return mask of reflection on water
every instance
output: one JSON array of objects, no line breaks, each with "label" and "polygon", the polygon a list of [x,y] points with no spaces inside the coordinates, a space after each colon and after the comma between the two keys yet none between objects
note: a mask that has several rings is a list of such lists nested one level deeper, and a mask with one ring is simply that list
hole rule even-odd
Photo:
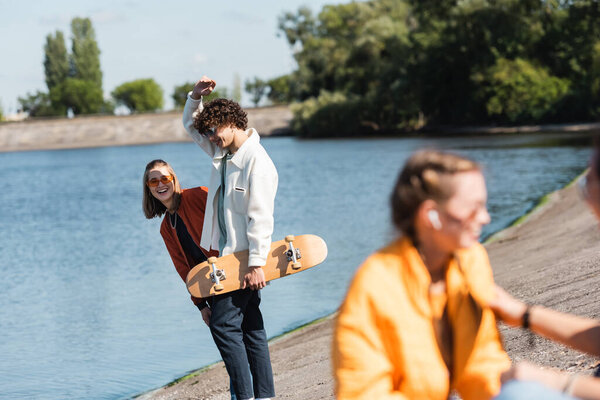
[{"label": "reflection on water", "polygon": [[[141,182],[144,165],[151,159],[162,158],[172,163],[184,187],[207,185],[210,165],[206,156],[192,143],[129,147],[0,154],[3,167],[3,189],[4,211],[1,215],[0,273],[4,280],[0,298],[0,398],[68,399],[121,399],[162,384],[220,358],[209,334],[173,266],[158,232],[160,220],[146,220],[141,210]],[[355,269],[367,255],[390,240],[394,234],[389,223],[388,196],[399,169],[411,152],[426,146],[457,151],[484,163],[489,193],[489,207],[493,220],[484,232],[484,236],[503,227],[532,207],[540,196],[563,186],[583,170],[589,154],[589,139],[574,134],[476,137],[301,141],[286,137],[262,140],[279,171],[280,184],[276,201],[274,241],[288,234],[314,233],[326,239],[330,256],[321,266],[273,283],[263,291],[263,311],[270,337],[336,310]]]}]

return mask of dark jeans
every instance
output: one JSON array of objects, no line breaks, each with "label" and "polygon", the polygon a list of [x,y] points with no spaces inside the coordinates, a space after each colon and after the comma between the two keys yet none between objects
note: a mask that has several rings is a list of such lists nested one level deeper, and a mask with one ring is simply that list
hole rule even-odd
[{"label": "dark jeans", "polygon": [[209,301],[211,308],[210,330],[224,362],[234,390],[238,400],[249,399],[253,397],[260,398],[275,397],[272,371],[266,334],[264,327],[262,315],[259,308],[260,302],[260,291],[244,289],[212,297]]}]

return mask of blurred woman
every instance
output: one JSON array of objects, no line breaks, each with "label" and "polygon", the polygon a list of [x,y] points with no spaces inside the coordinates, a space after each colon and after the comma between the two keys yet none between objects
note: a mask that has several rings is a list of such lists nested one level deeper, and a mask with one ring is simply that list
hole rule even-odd
[{"label": "blurred woman", "polygon": [[392,221],[401,234],[399,238],[370,256],[357,271],[337,317],[333,348],[333,359],[337,399],[447,399],[454,390],[465,400],[493,398],[500,390],[500,375],[510,367],[510,361],[502,347],[493,312],[486,305],[495,287],[486,251],[478,242],[482,227],[491,221],[486,207],[487,195],[484,178],[480,168],[475,162],[452,154],[434,151],[421,151],[409,158],[400,174],[391,197]]}]

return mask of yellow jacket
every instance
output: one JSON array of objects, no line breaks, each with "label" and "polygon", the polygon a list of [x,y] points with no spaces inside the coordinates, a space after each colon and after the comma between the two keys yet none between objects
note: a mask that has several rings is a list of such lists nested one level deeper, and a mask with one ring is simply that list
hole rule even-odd
[{"label": "yellow jacket", "polygon": [[430,276],[411,240],[400,239],[369,257],[356,273],[337,318],[333,346],[333,358],[336,396],[339,400],[354,399],[435,399],[446,400],[451,389],[457,390],[463,400],[489,399],[500,391],[500,373],[510,367],[510,361],[502,346],[493,312],[488,308],[482,306],[493,292],[493,278],[486,251],[480,244],[458,251],[448,267],[446,278],[448,317],[453,335],[453,370],[449,372],[438,347],[432,319],[432,312],[429,296]]}]

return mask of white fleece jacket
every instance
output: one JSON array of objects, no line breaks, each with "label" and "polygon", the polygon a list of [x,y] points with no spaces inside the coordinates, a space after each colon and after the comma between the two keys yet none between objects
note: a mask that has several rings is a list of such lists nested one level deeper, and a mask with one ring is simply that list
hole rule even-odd
[{"label": "white fleece jacket", "polygon": [[[248,138],[228,162],[225,180],[224,216],[228,237],[221,256],[245,249],[249,249],[249,266],[264,266],[270,247],[274,223],[273,214],[275,197],[278,184],[278,175],[274,164],[261,144],[258,132],[251,128],[246,131]],[[188,95],[183,114],[183,123],[186,130],[192,138],[212,159],[212,163],[205,216],[200,246],[206,249],[218,249],[220,234],[217,215],[218,203],[217,195],[221,182],[221,165],[227,152],[213,144],[193,127],[193,114],[203,110],[202,100],[194,100]]]}]

